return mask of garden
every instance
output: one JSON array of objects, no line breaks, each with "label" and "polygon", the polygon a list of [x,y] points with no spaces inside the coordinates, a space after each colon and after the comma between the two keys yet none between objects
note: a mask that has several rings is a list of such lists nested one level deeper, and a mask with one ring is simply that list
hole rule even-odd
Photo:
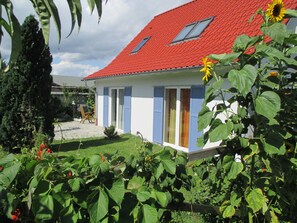
[{"label": "garden", "polygon": [[[34,104],[27,89],[17,88],[12,83],[17,80],[24,81],[20,66],[12,66],[1,75],[1,86],[14,86],[15,91],[24,95],[23,102],[9,100],[14,105],[15,113],[5,113],[4,109],[0,110],[1,123],[0,128],[0,222],[141,222],[145,223],[164,222],[297,222],[297,102],[296,70],[297,66],[297,35],[288,29],[283,22],[290,18],[297,18],[297,11],[286,9],[281,0],[273,0],[266,9],[259,9],[251,18],[262,17],[261,34],[257,36],[242,35],[237,37],[233,45],[231,53],[218,55],[212,54],[203,59],[204,82],[209,85],[206,90],[204,103],[199,114],[198,131],[204,130],[203,136],[197,139],[198,145],[202,147],[208,142],[220,142],[225,149],[218,156],[189,162],[187,154],[165,147],[152,144],[132,135],[60,141],[53,141],[50,115],[40,112],[39,103]],[[6,106],[9,88],[1,88],[4,97],[0,99],[0,108]],[[26,116],[19,120],[14,115],[29,104],[30,109]],[[21,50],[16,64],[26,64],[26,68],[30,67],[25,58],[27,54]],[[231,69],[226,73],[219,75],[215,70],[220,66],[227,66]],[[212,107],[207,105],[218,98],[221,102]],[[18,122],[10,122],[14,117]]]}]

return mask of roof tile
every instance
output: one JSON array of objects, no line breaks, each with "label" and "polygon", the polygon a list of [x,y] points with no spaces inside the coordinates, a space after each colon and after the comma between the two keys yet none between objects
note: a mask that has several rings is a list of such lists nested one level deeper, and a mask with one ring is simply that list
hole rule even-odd
[{"label": "roof tile", "polygon": [[[174,69],[201,66],[203,57],[213,53],[218,53],[231,52],[231,48],[236,37],[241,34],[254,35],[259,34],[259,27],[261,20],[258,15],[250,24],[248,22],[251,16],[260,8],[266,9],[267,5],[272,0],[254,0],[250,1],[238,0],[195,0],[154,17],[148,24],[122,51],[111,63],[104,68],[86,77],[85,79],[93,79],[110,76],[131,74]],[[172,44],[170,43],[186,25],[212,16],[215,18],[198,38],[178,43]],[[140,41],[148,36],[152,37],[135,55],[130,52],[137,46]],[[297,0],[284,0],[285,7],[290,8],[297,8]]]}]

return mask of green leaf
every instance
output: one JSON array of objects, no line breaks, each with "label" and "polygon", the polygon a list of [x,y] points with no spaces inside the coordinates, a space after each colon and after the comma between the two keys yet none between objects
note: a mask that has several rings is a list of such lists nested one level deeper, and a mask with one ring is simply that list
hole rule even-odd
[{"label": "green leaf", "polygon": [[76,214],[72,204],[70,205],[65,207],[61,210],[60,215],[59,217],[61,218],[61,222],[74,223],[76,223],[78,220],[78,215]]},{"label": "green leaf", "polygon": [[158,222],[158,214],[157,209],[153,207],[146,204],[145,205],[144,204],[142,208],[143,216],[142,223],[154,223]]},{"label": "green leaf", "polygon": [[43,0],[31,0],[32,3],[34,7],[35,11],[37,14],[39,18],[40,23],[42,28],[42,32],[45,40],[46,45],[47,44],[49,43],[50,25],[50,18],[51,16],[45,3]]},{"label": "green leaf", "polygon": [[158,202],[163,208],[167,207],[167,206],[169,202],[168,198],[166,194],[167,193],[156,191],[154,191],[154,193],[156,196]]},{"label": "green leaf", "polygon": [[108,193],[111,199],[115,201],[120,207],[124,198],[125,192],[124,182],[120,179],[113,181],[112,187],[109,191],[108,189]]},{"label": "green leaf", "polygon": [[232,53],[234,52],[227,54],[226,53],[222,54],[213,54],[209,55],[209,58],[220,62],[220,63],[224,65],[232,63],[232,62],[239,57],[241,53]]},{"label": "green leaf", "polygon": [[246,197],[246,201],[248,202],[248,207],[250,207],[253,211],[255,213],[261,209],[266,201],[266,199],[264,195],[263,194],[262,190],[260,188],[256,188],[252,190],[251,191]]},{"label": "green leaf", "polygon": [[227,138],[230,134],[234,126],[232,122],[230,121],[226,122],[228,123],[224,123],[219,125],[214,129],[212,131],[211,129],[209,134],[210,142],[216,142]]},{"label": "green leaf", "polygon": [[54,206],[53,197],[50,195],[47,195],[43,196],[38,196],[36,200],[35,198],[33,201],[32,209],[35,216],[35,219],[42,222],[47,220],[51,220],[53,216],[54,210]]},{"label": "green leaf", "polygon": [[297,17],[297,11],[295,10],[290,9],[286,9],[285,16],[286,17],[288,18]]},{"label": "green leaf", "polygon": [[279,96],[279,95],[272,91],[266,91],[256,98],[255,103],[255,110],[258,114],[262,115],[267,118],[270,119],[274,118],[280,110],[281,104],[281,100]]},{"label": "green leaf", "polygon": [[226,173],[227,173],[227,177],[229,180],[234,179],[236,179],[237,175],[241,173],[244,167],[242,163],[241,162],[237,162],[235,161],[233,156],[227,155],[223,158],[223,167]]},{"label": "green leaf", "polygon": [[270,222],[273,223],[279,223],[279,220],[276,214],[272,211],[269,212],[270,216]]},{"label": "green leaf", "polygon": [[255,67],[251,65],[247,64],[249,65],[245,65],[241,70],[231,70],[228,75],[228,79],[232,87],[236,88],[243,96],[246,96],[250,91],[256,79],[257,75],[257,71]]},{"label": "green leaf", "polygon": [[286,151],[285,146],[284,140],[282,136],[277,132],[273,131],[270,131],[267,135],[264,140],[264,149],[266,153],[271,155],[273,154],[284,155]]},{"label": "green leaf", "polygon": [[295,164],[295,169],[297,166],[297,159],[295,158],[291,158],[290,161],[294,166]]},{"label": "green leaf", "polygon": [[149,192],[148,188],[143,186],[144,187],[141,187],[138,191],[136,195],[138,200],[141,202],[145,202],[146,200],[150,199],[151,195],[150,190]]},{"label": "green leaf", "polygon": [[207,127],[209,126],[213,116],[213,112],[209,110],[210,109],[206,106],[203,106],[203,107],[199,113],[198,124],[198,131],[202,131],[203,130]]},{"label": "green leaf", "polygon": [[223,203],[220,207],[220,211],[222,214],[223,218],[231,218],[235,213],[235,209],[233,205],[231,205],[229,200],[224,201]]},{"label": "green leaf", "polygon": [[234,52],[243,52],[251,46],[252,46],[259,41],[260,38],[258,36],[254,37],[250,37],[244,34],[242,35],[237,37],[234,43],[232,48]]},{"label": "green leaf", "polygon": [[[21,165],[21,163],[19,162],[11,162],[13,163],[3,165],[4,168],[3,171],[0,172],[0,186],[5,187],[3,188],[8,188],[9,186],[14,180],[19,172]],[[0,164],[2,165],[1,162]]]},{"label": "green leaf", "polygon": [[68,180],[68,183],[72,191],[75,192],[79,191],[80,187],[80,180],[77,178],[72,179]]},{"label": "green leaf", "polygon": [[235,209],[233,205],[230,205],[226,207],[223,213],[223,218],[228,218],[232,217],[235,213]]},{"label": "green leaf", "polygon": [[134,176],[129,182],[127,188],[129,190],[137,190],[141,188],[139,187],[142,187],[145,180],[145,179],[138,176]]},{"label": "green leaf", "polygon": [[266,26],[261,29],[263,33],[271,38],[271,39],[280,44],[283,44],[286,34],[286,28],[285,24],[281,23],[275,23],[271,25],[267,27],[268,26]]},{"label": "green leaf", "polygon": [[109,202],[107,194],[103,191],[105,190],[100,190],[99,199],[94,202],[95,203],[90,203],[88,206],[88,211],[93,222],[97,222],[104,218],[107,214],[108,212],[108,208]]},{"label": "green leaf", "polygon": [[162,163],[159,163],[158,167],[155,169],[154,170],[154,175],[157,180],[158,180],[161,175],[164,171],[164,168]]},{"label": "green leaf", "polygon": [[55,24],[58,35],[58,40],[60,44],[61,36],[61,24],[59,14],[56,6],[53,0],[44,0],[44,2],[50,14],[52,19],[53,19],[54,23]]},{"label": "green leaf", "polygon": [[163,163],[164,168],[167,172],[171,174],[175,174],[176,170],[176,165],[174,161],[170,160],[162,160],[162,165]]}]

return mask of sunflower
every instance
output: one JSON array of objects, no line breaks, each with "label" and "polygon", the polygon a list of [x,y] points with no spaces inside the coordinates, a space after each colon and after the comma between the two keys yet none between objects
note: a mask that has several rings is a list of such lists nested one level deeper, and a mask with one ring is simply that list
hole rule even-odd
[{"label": "sunflower", "polygon": [[204,66],[200,71],[200,72],[204,72],[205,74],[202,79],[204,81],[208,82],[210,75],[211,77],[211,72],[213,65],[213,63],[207,60],[209,59],[206,57],[202,59],[203,63],[203,67]]},{"label": "sunflower", "polygon": [[266,14],[272,22],[277,22],[281,21],[284,17],[286,10],[285,8],[282,0],[273,0],[271,4],[268,4],[268,7],[266,11]]}]

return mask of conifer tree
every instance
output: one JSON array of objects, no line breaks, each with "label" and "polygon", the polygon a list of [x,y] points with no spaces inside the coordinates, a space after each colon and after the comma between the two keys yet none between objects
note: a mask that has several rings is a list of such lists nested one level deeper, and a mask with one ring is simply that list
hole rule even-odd
[{"label": "conifer tree", "polygon": [[0,115],[0,143],[6,148],[11,149],[15,147],[20,148],[25,146],[31,148],[34,144],[34,134],[38,132],[53,137],[54,133],[52,110],[50,105],[52,78],[50,74],[52,69],[51,66],[52,58],[49,47],[45,43],[42,32],[38,25],[38,21],[32,16],[28,16],[25,20],[21,28],[22,48],[17,60],[12,66],[8,72],[1,75]]}]

